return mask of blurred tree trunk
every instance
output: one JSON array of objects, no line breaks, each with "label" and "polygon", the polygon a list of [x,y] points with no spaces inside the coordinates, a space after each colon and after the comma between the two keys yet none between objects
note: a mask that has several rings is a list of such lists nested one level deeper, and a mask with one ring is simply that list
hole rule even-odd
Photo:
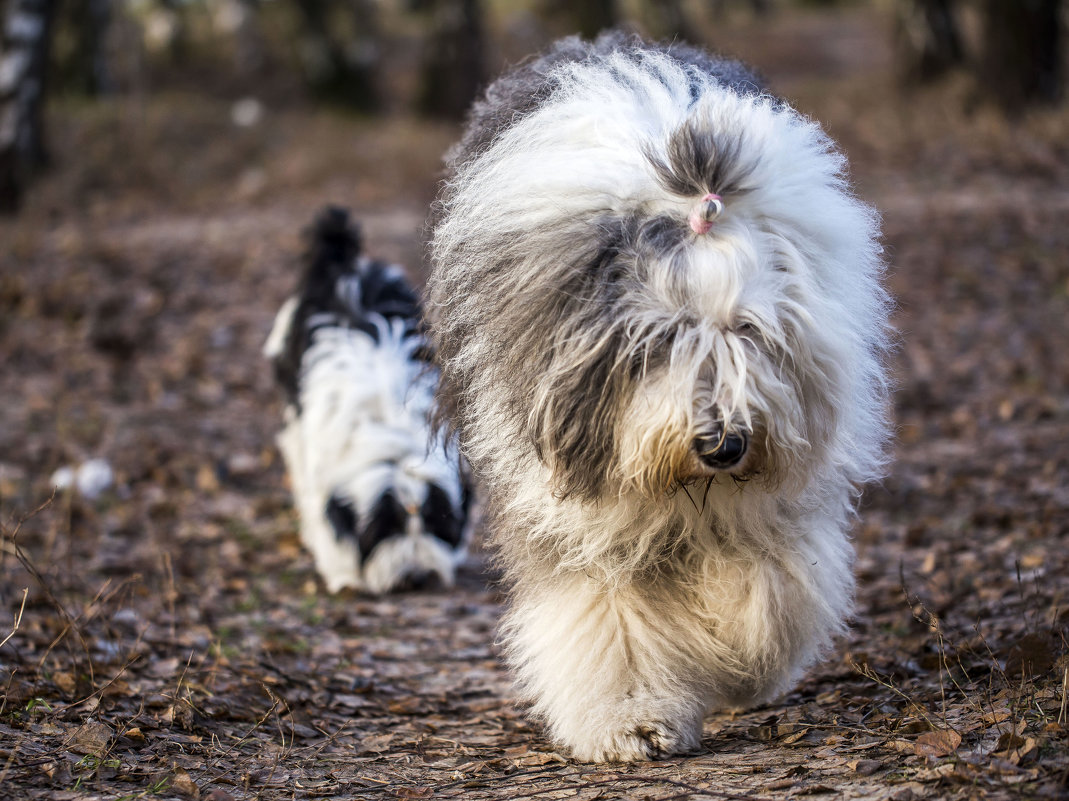
[{"label": "blurred tree trunk", "polygon": [[56,0],[6,0],[0,35],[0,211],[12,212],[17,209],[24,189],[31,175],[45,165],[47,158],[44,140],[43,109],[51,35],[56,7]]},{"label": "blurred tree trunk", "polygon": [[930,81],[963,64],[965,53],[952,0],[906,0],[900,7],[898,31],[899,46],[902,52],[901,60],[907,79],[923,82]]},{"label": "blurred tree trunk", "polygon": [[1063,89],[1063,48],[1064,33],[1061,17],[1061,0],[984,0],[983,51],[980,72],[984,90],[1010,111],[1035,102],[1053,103],[1060,99]]},{"label": "blurred tree trunk", "polygon": [[602,30],[613,27],[619,23],[619,15],[615,0],[543,0],[539,5],[539,15],[553,19],[562,18],[567,20],[567,27],[570,32],[579,34],[586,38],[593,38]]},{"label": "blurred tree trunk", "polygon": [[234,39],[234,61],[239,74],[248,76],[260,73],[268,62],[267,50],[259,24],[260,0],[237,0],[240,16],[233,31]]},{"label": "blurred tree trunk", "polygon": [[650,21],[650,33],[657,38],[672,39],[679,39],[696,44],[700,42],[700,38],[683,9],[681,0],[650,0],[647,4]]},{"label": "blurred tree trunk", "polygon": [[[369,112],[380,109],[381,100],[377,84],[376,64],[378,55],[377,11],[374,0],[352,0],[345,4],[345,11],[352,26],[351,36],[345,36],[344,27],[335,25],[334,13],[339,13],[333,0],[296,0],[304,22],[304,33],[301,54],[309,82],[315,91],[322,96],[360,110]],[[339,30],[343,31],[341,42],[337,35]]]},{"label": "blurred tree trunk", "polygon": [[171,60],[174,64],[183,66],[187,63],[191,49],[189,25],[186,12],[188,7],[184,0],[159,0],[160,6],[168,12],[173,26],[170,30],[167,40],[167,49]]},{"label": "blurred tree trunk", "polygon": [[585,37],[591,38],[597,35],[602,30],[615,26],[619,21],[615,0],[574,0],[570,4],[575,21],[577,31]]},{"label": "blurred tree trunk", "polygon": [[421,72],[421,87],[417,105],[423,114],[450,119],[462,119],[485,81],[482,13],[479,0],[428,0],[432,15],[431,30],[426,46]]},{"label": "blurred tree trunk", "polygon": [[[774,9],[774,4],[775,0],[749,0],[748,5],[755,16],[761,17],[771,13]],[[722,19],[726,14],[728,6],[733,4],[733,0],[708,0],[711,16],[715,19]]]},{"label": "blurred tree trunk", "polygon": [[81,90],[92,96],[108,94],[114,91],[114,86],[109,65],[108,52],[108,37],[112,13],[112,0],[82,0],[74,4],[74,21],[77,31],[77,50],[74,61],[75,74]]}]

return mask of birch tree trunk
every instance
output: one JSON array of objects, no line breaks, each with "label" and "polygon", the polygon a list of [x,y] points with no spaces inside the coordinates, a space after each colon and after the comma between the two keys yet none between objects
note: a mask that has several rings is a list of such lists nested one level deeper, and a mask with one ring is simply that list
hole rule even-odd
[{"label": "birch tree trunk", "polygon": [[17,209],[26,185],[32,173],[44,165],[46,158],[43,124],[43,108],[52,24],[57,3],[53,0],[7,0],[0,35],[0,211],[11,212]]}]

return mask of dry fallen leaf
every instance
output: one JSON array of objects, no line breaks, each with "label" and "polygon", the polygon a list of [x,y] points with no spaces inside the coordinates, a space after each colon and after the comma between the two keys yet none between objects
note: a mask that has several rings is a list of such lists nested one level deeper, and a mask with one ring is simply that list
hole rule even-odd
[{"label": "dry fallen leaf", "polygon": [[1023,737],[1012,735],[1004,742],[1001,736],[998,744],[1005,746],[1000,748],[996,745],[996,752],[1008,761],[1018,765],[1032,760],[1038,754],[1038,743],[1036,739],[1031,737]]},{"label": "dry fallen leaf", "polygon": [[790,745],[800,742],[807,734],[811,730],[807,728],[803,728],[780,738],[780,742],[786,745]]},{"label": "dry fallen leaf", "polygon": [[919,756],[934,757],[943,757],[955,752],[961,743],[961,735],[951,729],[937,729],[920,735],[914,743],[914,753]]},{"label": "dry fallen leaf", "polygon": [[521,767],[532,767],[550,764],[551,763],[567,763],[567,759],[559,754],[552,752],[533,752],[523,757],[516,759],[516,764]]},{"label": "dry fallen leaf", "polygon": [[188,771],[176,765],[170,778],[170,785],[173,790],[184,797],[196,800],[201,798],[200,790],[192,779]]},{"label": "dry fallen leaf", "polygon": [[71,751],[75,753],[100,757],[105,753],[114,734],[114,730],[108,724],[98,721],[87,721],[73,733],[68,741],[67,746]]},{"label": "dry fallen leaf", "polygon": [[993,750],[997,753],[1012,750],[1022,746],[1025,742],[1025,738],[1011,731],[1006,731],[1001,733]]},{"label": "dry fallen leaf", "polygon": [[384,734],[373,735],[363,738],[360,743],[360,751],[381,752],[387,750],[395,735],[392,733],[382,733]]},{"label": "dry fallen leaf", "polygon": [[234,801],[233,796],[223,789],[217,788],[213,788],[203,795],[203,801]]},{"label": "dry fallen leaf", "polygon": [[145,742],[145,735],[139,727],[133,727],[122,732],[123,736],[139,744]]},{"label": "dry fallen leaf", "polygon": [[858,759],[849,761],[846,763],[849,768],[857,774],[863,776],[867,776],[871,775],[882,768],[884,764],[877,760],[871,759]]},{"label": "dry fallen leaf", "polygon": [[77,682],[73,674],[67,671],[58,671],[52,674],[52,680],[61,691],[70,697],[75,693],[77,686]]}]

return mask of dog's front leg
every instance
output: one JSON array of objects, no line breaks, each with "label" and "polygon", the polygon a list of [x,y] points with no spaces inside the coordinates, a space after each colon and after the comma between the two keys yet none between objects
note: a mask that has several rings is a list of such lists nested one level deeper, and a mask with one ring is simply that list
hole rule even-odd
[{"label": "dog's front leg", "polygon": [[545,722],[553,739],[567,747],[576,759],[595,762],[644,760],[695,750],[699,744],[707,698],[684,661],[676,660],[681,649],[671,641],[671,626],[635,585],[606,587],[579,573],[571,573],[531,585],[519,585],[505,628],[510,656],[535,714]]}]

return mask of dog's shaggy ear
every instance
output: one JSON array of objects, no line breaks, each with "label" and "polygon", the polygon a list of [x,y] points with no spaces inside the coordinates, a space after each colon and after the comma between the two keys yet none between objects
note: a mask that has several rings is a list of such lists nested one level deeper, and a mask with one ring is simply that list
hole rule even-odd
[{"label": "dog's shaggy ear", "polygon": [[603,492],[616,456],[616,427],[626,398],[630,397],[633,386],[629,370],[618,363],[624,344],[611,335],[586,353],[581,361],[569,363],[555,362],[537,387],[528,419],[529,433],[537,455],[553,472],[555,494],[560,498],[573,497],[588,501],[597,499]]},{"label": "dog's shaggy ear", "polygon": [[[626,271],[618,257],[629,236],[629,220],[608,220],[598,226],[602,236],[593,242],[574,242],[573,253],[594,246],[578,259],[563,289],[551,293],[540,309],[541,318],[557,321],[548,331],[533,318],[524,329],[533,333],[516,356],[517,375],[522,376],[518,394],[527,413],[526,428],[538,458],[552,470],[555,495],[591,501],[601,497],[617,457],[616,428],[642,370],[641,360],[620,324],[625,316],[618,314]],[[543,362],[532,371],[529,354],[540,351]]]}]

